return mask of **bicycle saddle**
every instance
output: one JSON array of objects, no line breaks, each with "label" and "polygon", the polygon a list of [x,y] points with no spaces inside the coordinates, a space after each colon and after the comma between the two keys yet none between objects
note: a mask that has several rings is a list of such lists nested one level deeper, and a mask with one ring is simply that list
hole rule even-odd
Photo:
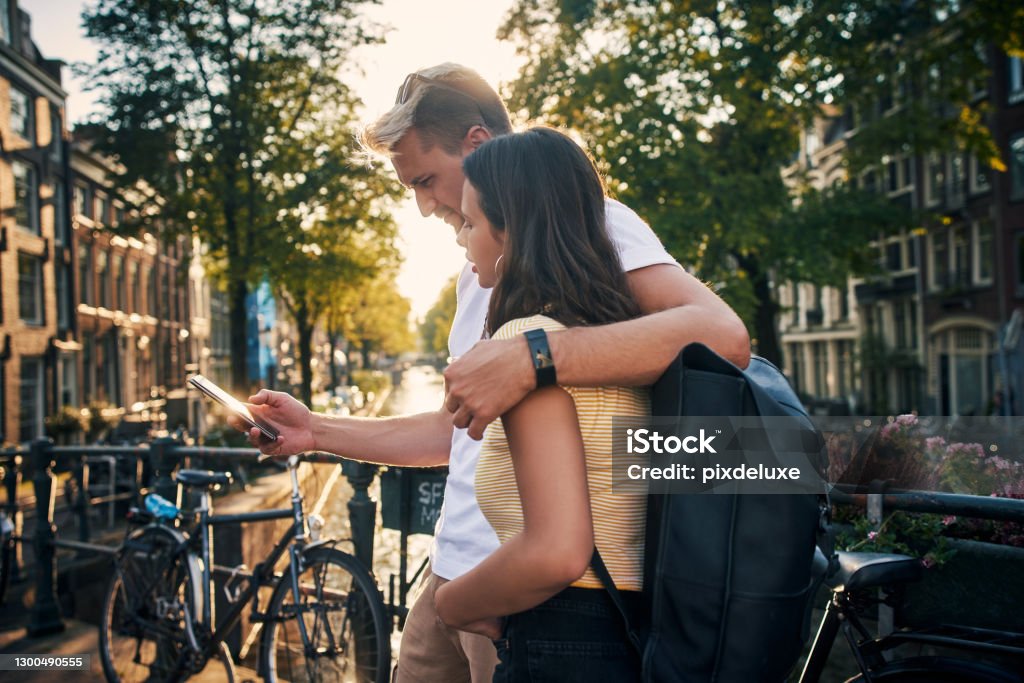
[{"label": "bicycle saddle", "polygon": [[904,555],[879,553],[845,552],[837,552],[839,567],[834,575],[827,578],[826,583],[834,592],[857,590],[895,583],[914,581],[920,578],[923,569],[919,559]]},{"label": "bicycle saddle", "polygon": [[217,472],[206,470],[197,470],[185,469],[179,471],[175,477],[176,481],[184,486],[209,487],[217,485],[229,485],[232,481],[232,476],[230,472]]}]

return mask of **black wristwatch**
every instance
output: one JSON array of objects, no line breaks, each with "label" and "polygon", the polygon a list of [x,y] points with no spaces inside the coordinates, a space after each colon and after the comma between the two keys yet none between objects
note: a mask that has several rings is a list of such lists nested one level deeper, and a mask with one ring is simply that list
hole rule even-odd
[{"label": "black wristwatch", "polygon": [[537,388],[553,385],[557,383],[556,371],[546,333],[543,329],[535,329],[524,332],[529,348],[530,354],[535,370]]}]

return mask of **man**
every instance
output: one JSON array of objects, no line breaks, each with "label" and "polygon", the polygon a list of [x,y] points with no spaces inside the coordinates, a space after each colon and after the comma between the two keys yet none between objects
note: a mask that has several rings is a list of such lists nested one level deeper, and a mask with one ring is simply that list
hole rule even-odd
[{"label": "man", "polygon": [[[536,348],[537,339],[481,340],[490,290],[481,289],[467,263],[458,280],[458,305],[449,340],[450,355],[457,359],[445,370],[446,404],[437,412],[381,419],[337,418],[315,415],[289,395],[263,390],[251,399],[254,412],[278,426],[281,436],[275,443],[261,442],[256,431],[249,436],[265,453],[281,455],[316,449],[367,461],[404,466],[449,465],[444,504],[431,553],[431,571],[406,623],[395,680],[435,682],[490,681],[496,661],[494,646],[486,637],[450,630],[437,619],[433,596],[439,586],[471,569],[497,547],[497,539],[476,505],[474,479],[480,439],[487,424],[514,406],[535,387],[555,376],[563,386],[640,385],[653,383],[687,342],[701,341],[743,368],[749,362],[749,339],[744,325],[725,303],[673,261],[648,226],[622,204],[609,200],[607,210],[608,230],[618,250],[632,293],[646,316],[608,326],[570,329],[549,334],[544,349]],[[410,74],[399,90],[394,108],[363,131],[363,147],[390,160],[401,182],[413,191],[423,216],[435,215],[453,228],[460,246],[465,246],[460,210],[463,184],[462,158],[492,137],[512,132],[507,111],[495,91],[472,70],[451,63]]]}]

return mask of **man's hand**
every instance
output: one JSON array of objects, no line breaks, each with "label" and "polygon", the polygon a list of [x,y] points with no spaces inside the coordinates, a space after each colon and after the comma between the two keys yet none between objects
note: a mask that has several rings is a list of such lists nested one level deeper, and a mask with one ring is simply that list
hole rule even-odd
[{"label": "man's hand", "polygon": [[452,415],[452,422],[455,427],[468,429],[469,437],[480,440],[488,424],[520,402],[537,385],[525,337],[520,336],[515,339],[505,340],[484,340],[476,343],[472,349],[452,363],[444,372],[446,387],[445,407]]},{"label": "man's hand", "polygon": [[308,408],[289,394],[263,389],[249,399],[249,410],[255,417],[270,424],[276,428],[279,434],[276,440],[270,441],[256,428],[249,428],[239,417],[229,416],[229,424],[240,431],[247,432],[249,442],[264,454],[276,456],[286,456],[315,450],[315,443],[312,431],[312,415]]}]

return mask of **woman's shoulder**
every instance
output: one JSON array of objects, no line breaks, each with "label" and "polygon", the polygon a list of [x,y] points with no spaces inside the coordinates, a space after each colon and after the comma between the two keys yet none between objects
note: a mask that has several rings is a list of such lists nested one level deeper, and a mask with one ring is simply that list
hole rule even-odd
[{"label": "woman's shoulder", "polygon": [[546,331],[556,331],[565,329],[565,325],[547,316],[540,314],[532,316],[514,319],[507,322],[503,325],[492,335],[491,339],[511,339],[525,332],[535,329],[542,329]]}]

